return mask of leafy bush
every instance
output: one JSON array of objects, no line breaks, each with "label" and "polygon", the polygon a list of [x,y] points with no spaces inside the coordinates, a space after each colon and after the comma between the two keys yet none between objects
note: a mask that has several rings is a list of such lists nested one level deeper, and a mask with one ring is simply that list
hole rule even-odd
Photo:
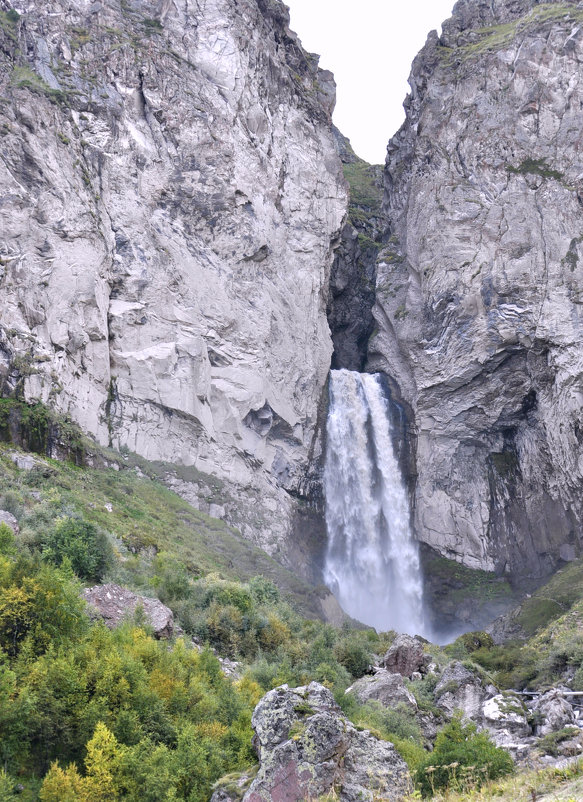
[{"label": "leafy bush", "polygon": [[93,523],[77,518],[67,517],[59,521],[44,539],[43,546],[43,557],[56,565],[61,565],[64,559],[68,560],[73,570],[79,577],[92,581],[100,581],[112,559],[112,550],[106,535],[97,528]]},{"label": "leafy bush", "polygon": [[479,788],[486,780],[492,780],[513,772],[514,766],[512,759],[508,753],[494,745],[487,733],[478,731],[474,723],[462,724],[461,716],[457,716],[438,733],[433,751],[418,768],[416,774],[416,781],[423,795],[430,796],[440,789],[449,789],[463,791],[474,787]]},{"label": "leafy bush", "polygon": [[494,646],[494,642],[492,638],[489,634],[482,631],[472,631],[461,635],[451,644],[445,647],[444,651],[451,657],[455,659],[463,659],[469,655],[473,655],[477,650],[484,649],[488,650]]},{"label": "leafy bush", "polygon": [[279,590],[272,581],[261,575],[259,575],[252,578],[249,582],[249,589],[255,601],[261,604],[276,604],[280,599],[280,595]]},{"label": "leafy bush", "polygon": [[390,740],[395,736],[402,739],[407,739],[421,745],[423,738],[419,724],[413,712],[403,703],[391,708],[385,707],[377,701],[369,701],[361,707],[355,717],[356,724],[376,731],[381,734],[383,738]]},{"label": "leafy bush", "polygon": [[334,647],[334,654],[338,662],[345,667],[354,678],[360,678],[368,671],[372,661],[372,656],[369,650],[356,636],[341,639]]},{"label": "leafy bush", "polygon": [[16,553],[16,544],[13,532],[11,528],[6,523],[2,522],[0,525],[0,554],[7,555]]}]

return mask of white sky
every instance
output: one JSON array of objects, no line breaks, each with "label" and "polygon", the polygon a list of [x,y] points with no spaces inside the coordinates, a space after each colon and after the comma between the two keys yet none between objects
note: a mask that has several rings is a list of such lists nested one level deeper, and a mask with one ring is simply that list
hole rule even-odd
[{"label": "white sky", "polygon": [[355,0],[284,0],[291,10],[291,27],[299,36],[305,49],[321,55],[320,66],[333,72],[337,83],[337,104],[334,116],[335,125],[349,138],[356,153],[371,163],[384,163],[388,139],[397,131],[404,119],[402,104],[408,91],[407,80],[413,58],[422,47],[430,30],[440,30],[441,23],[450,16],[455,0]]}]

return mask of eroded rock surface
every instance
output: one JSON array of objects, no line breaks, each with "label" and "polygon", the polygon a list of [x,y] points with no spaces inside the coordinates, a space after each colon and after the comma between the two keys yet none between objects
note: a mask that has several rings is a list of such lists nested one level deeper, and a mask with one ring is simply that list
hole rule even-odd
[{"label": "eroded rock surface", "polygon": [[583,226],[581,213],[583,162],[579,142],[583,119],[583,10],[575,1],[538,4],[531,0],[460,0],[440,39],[433,33],[414,63],[405,124],[390,143],[385,178],[389,239],[379,259],[375,313],[378,331],[369,349],[369,369],[381,369],[394,378],[415,419],[416,435],[412,442],[418,472],[414,506],[418,536],[444,554],[473,567],[535,577],[551,572],[569,545],[579,554],[583,497],[583,405],[580,398],[583,379]]},{"label": "eroded rock surface", "polygon": [[389,672],[409,678],[416,672],[425,673],[427,665],[431,662],[431,656],[425,653],[423,646],[424,641],[406,634],[398,634],[388,650],[383,659],[383,665]]},{"label": "eroded rock surface", "polygon": [[519,760],[527,755],[534,740],[532,736],[532,728],[528,720],[527,710],[520,698],[509,694],[497,694],[484,702],[482,710],[483,727],[488,731],[492,739],[497,746],[504,748],[512,754],[515,759]]},{"label": "eroded rock surface", "polygon": [[575,723],[574,711],[570,702],[565,698],[560,689],[552,689],[538,698],[533,706],[533,710],[538,712],[542,722],[537,727],[537,734],[541,736],[547,735],[560,730]]},{"label": "eroded rock surface", "polygon": [[417,710],[417,704],[414,696],[405,684],[403,678],[400,674],[392,673],[386,670],[380,669],[375,672],[374,676],[365,676],[359,679],[347,689],[345,693],[351,693],[361,702],[372,700],[377,701],[386,707],[395,707],[403,704],[413,710]]},{"label": "eroded rock surface", "polygon": [[129,590],[113,583],[108,583],[85,589],[82,595],[90,607],[93,615],[100,616],[108,627],[113,628],[133,617],[138,607],[142,609],[146,622],[152,628],[155,638],[170,638],[174,631],[174,623],[172,611],[158,600],[136,594]]},{"label": "eroded rock surface", "polygon": [[288,9],[278,0],[204,0],[195,7],[186,0],[105,0],[96,4],[79,0],[0,0],[0,64],[2,159],[0,170],[3,202],[0,217],[0,391],[39,399],[70,415],[101,442],[131,449],[150,459],[192,465],[225,481],[240,506],[225,517],[272,554],[290,532],[294,493],[300,495],[332,349],[325,308],[333,247],[346,211],[346,189],[330,125],[335,89],[331,74],[321,70],[288,28]]},{"label": "eroded rock surface", "polygon": [[448,717],[452,717],[457,710],[461,711],[464,717],[477,723],[482,722],[484,701],[497,694],[497,690],[494,686],[484,683],[479,676],[467,668],[460,661],[455,661],[445,668],[435,689],[434,693],[436,704]]},{"label": "eroded rock surface", "polygon": [[392,802],[400,800],[412,789],[406,764],[389,742],[379,740],[366,731],[360,732],[343,716],[330,691],[314,681],[309,686],[292,689],[285,685],[270,691],[257,705],[252,720],[260,763],[258,775],[244,797],[245,802],[269,802],[276,799],[282,802],[295,802],[318,797],[333,791],[342,802],[357,802],[382,798]]}]

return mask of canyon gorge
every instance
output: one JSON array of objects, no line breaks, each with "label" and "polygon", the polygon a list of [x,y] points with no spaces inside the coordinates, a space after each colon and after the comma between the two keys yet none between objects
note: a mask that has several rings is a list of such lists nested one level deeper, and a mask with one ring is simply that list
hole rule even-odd
[{"label": "canyon gorge", "polygon": [[198,509],[237,528],[245,538],[313,582],[321,582],[326,544],[323,473],[330,368],[379,373],[403,414],[400,462],[409,495],[414,537],[442,557],[520,584],[538,582],[581,554],[583,487],[583,209],[583,7],[575,1],[459,0],[439,37],[434,31],[413,64],[404,127],[390,140],[385,168],[364,164],[332,123],[335,82],[290,30],[287,8],[277,0],[0,0],[0,132],[2,137],[0,231],[0,395],[44,404],[69,417],[101,444],[162,463],[165,482]]}]

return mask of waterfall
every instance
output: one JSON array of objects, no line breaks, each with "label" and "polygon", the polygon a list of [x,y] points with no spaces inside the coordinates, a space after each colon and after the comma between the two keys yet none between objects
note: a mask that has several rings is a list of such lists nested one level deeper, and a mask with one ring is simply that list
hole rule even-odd
[{"label": "waterfall", "polygon": [[382,631],[393,629],[411,634],[424,634],[421,574],[418,547],[411,530],[408,497],[393,444],[388,404],[378,376],[345,370],[332,370],[330,380],[330,404],[327,425],[327,444],[324,478],[328,543],[324,573],[325,581],[349,615]]}]

